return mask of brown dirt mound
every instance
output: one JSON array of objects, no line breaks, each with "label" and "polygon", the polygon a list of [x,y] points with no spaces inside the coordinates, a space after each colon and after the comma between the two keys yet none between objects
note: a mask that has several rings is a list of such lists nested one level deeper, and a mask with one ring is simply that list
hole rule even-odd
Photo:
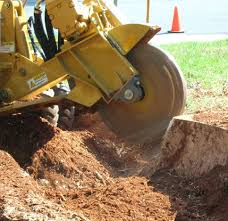
[{"label": "brown dirt mound", "polygon": [[77,212],[68,210],[50,200],[47,200],[44,196],[44,190],[38,186],[37,182],[33,179],[24,171],[20,167],[14,159],[7,153],[3,151],[0,151],[0,180],[1,178],[0,187],[0,220],[60,220],[64,220],[89,221],[84,216]]},{"label": "brown dirt mound", "polygon": [[177,212],[175,220],[178,221],[203,221],[207,220],[212,221],[226,221],[228,217],[227,207],[228,203],[228,175],[227,171],[228,167],[219,167],[215,168],[207,174],[197,178],[188,178],[177,175],[174,171],[170,170],[159,170],[151,177],[150,181],[150,185],[154,187],[154,191],[162,193],[169,196],[173,210]]},{"label": "brown dirt mound", "polygon": [[[52,185],[58,187],[61,185],[67,184],[69,189],[71,186],[80,188],[91,187],[95,187],[101,185],[107,181],[108,183],[109,175],[107,170],[88,150],[84,143],[83,138],[91,137],[91,134],[87,132],[72,132],[60,131],[53,138],[32,156],[32,164],[28,168],[29,173],[32,174],[35,179],[46,179],[50,181]],[[103,176],[105,180],[101,178]],[[56,185],[54,184],[58,181]]]},{"label": "brown dirt mound", "polygon": [[[46,215],[47,220],[81,220],[89,219],[94,220],[206,220],[228,220],[224,205],[228,205],[227,197],[227,167],[217,167],[209,173],[197,178],[187,179],[176,174],[172,169],[158,170],[160,153],[158,147],[153,147],[149,144],[141,146],[130,145],[119,139],[102,124],[97,114],[85,114],[78,118],[76,131],[69,132],[54,128],[45,121],[34,115],[17,115],[13,117],[1,119],[0,132],[1,159],[0,168],[0,179],[4,180],[0,186],[0,220],[6,217],[11,220],[19,214],[13,211],[24,211],[19,217],[25,220],[22,216],[28,216],[27,220],[32,220],[31,214],[35,216],[34,220],[40,220],[41,214]],[[13,198],[18,205],[18,209],[5,209],[7,205],[13,206]],[[9,192],[11,201],[7,201]],[[30,176],[23,171],[29,171]],[[200,113],[197,118],[200,122]],[[23,203],[19,204],[19,198]],[[150,176],[157,170],[156,174]],[[31,190],[34,194],[29,194]],[[15,160],[21,165],[18,165]],[[27,176],[20,175],[21,173]]]},{"label": "brown dirt mound", "polygon": [[[61,191],[64,197],[64,205],[72,210],[81,210],[86,215],[93,220],[155,220],[153,219],[162,220],[174,220],[175,216],[175,211],[172,211],[171,205],[169,199],[169,197],[159,193],[160,192],[154,192],[152,188],[147,184],[148,180],[146,178],[134,177],[129,178],[116,178],[111,181],[108,185],[101,186],[97,188],[88,188],[77,190],[72,190],[64,192]],[[60,194],[55,192],[53,196],[53,190],[51,190],[46,193],[52,198],[55,198]]]},{"label": "brown dirt mound", "polygon": [[40,119],[37,115],[25,114],[23,115],[15,115],[8,117],[0,117],[0,143],[1,149],[5,150],[11,154],[22,167],[25,167],[31,163],[31,156],[51,139],[55,136],[55,134],[59,133],[59,129],[53,127],[44,120]]},{"label": "brown dirt mound", "polygon": [[[21,151],[19,161],[22,166],[35,178],[33,185],[40,187],[41,195],[45,192],[45,198],[52,200],[56,203],[74,211],[83,211],[87,216],[93,220],[99,220],[102,214],[103,220],[120,219],[132,220],[135,216],[137,220],[145,220],[145,217],[156,217],[160,220],[170,220],[174,218],[174,212],[170,208],[168,197],[151,191],[146,178],[120,178],[116,176],[119,174],[126,174],[122,170],[126,170],[127,162],[124,162],[130,154],[124,153],[116,152],[117,148],[114,143],[114,137],[103,139],[90,132],[82,131],[68,132],[53,128],[46,122],[30,115],[18,115],[11,119],[7,119],[1,126],[4,130],[8,131],[2,141],[2,145],[6,146],[7,150],[16,156],[18,154],[13,152],[14,148],[20,148],[16,151]],[[25,131],[27,136],[33,138],[37,145],[30,145],[30,140],[25,137],[21,139]],[[12,139],[9,144],[5,142],[10,139],[10,134],[13,134]],[[125,145],[120,141],[116,141],[119,145]],[[128,162],[135,161],[129,158]],[[12,176],[17,180],[17,175]],[[51,139],[47,142],[47,136]],[[28,154],[27,149],[31,148]],[[99,209],[101,205],[104,209]],[[24,188],[25,193],[28,190]],[[41,135],[38,131],[42,131]],[[158,211],[162,211],[161,215]],[[96,204],[95,200],[98,200]]]}]

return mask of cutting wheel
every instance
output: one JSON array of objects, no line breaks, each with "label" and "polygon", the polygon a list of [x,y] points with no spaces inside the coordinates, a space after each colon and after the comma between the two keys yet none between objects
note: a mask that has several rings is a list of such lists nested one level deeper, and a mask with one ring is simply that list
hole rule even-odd
[{"label": "cutting wheel", "polygon": [[186,85],[180,69],[172,57],[162,50],[148,44],[144,44],[136,47],[128,54],[127,58],[140,74],[141,83],[143,87],[145,95],[143,99],[136,103],[129,104],[121,102],[112,102],[108,105],[104,105],[100,110],[100,113],[105,123],[114,132],[121,137],[126,139],[131,142],[137,143],[152,142],[159,142],[166,130],[173,116],[176,116],[182,113],[184,109],[186,97]]}]

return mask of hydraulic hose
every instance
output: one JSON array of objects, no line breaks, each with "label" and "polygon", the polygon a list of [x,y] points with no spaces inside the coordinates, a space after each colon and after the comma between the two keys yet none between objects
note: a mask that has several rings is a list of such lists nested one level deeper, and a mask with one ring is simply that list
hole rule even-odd
[{"label": "hydraulic hose", "polygon": [[46,58],[44,54],[40,48],[39,48],[35,42],[32,32],[32,26],[34,22],[33,21],[33,17],[31,16],[28,20],[28,34],[31,41],[31,44],[35,55],[37,56],[37,50],[41,56],[45,61],[46,59]]},{"label": "hydraulic hose", "polygon": [[48,39],[49,47],[49,53],[52,59],[52,57],[54,57],[57,52],[57,48],[54,32],[53,26],[50,19],[48,14],[46,9],[45,12],[45,22]]},{"label": "hydraulic hose", "polygon": [[60,50],[61,46],[64,44],[64,40],[61,36],[60,32],[58,32],[58,43],[56,43],[55,35],[53,26],[49,16],[47,10],[45,10],[45,18],[44,16],[46,30],[45,30],[42,19],[42,11],[40,5],[43,1],[44,0],[38,0],[36,5],[34,9],[34,21],[31,17],[28,22],[30,26],[33,24],[34,31],[37,39],[41,48],[42,48],[42,52],[37,45],[36,45],[32,35],[31,29],[30,27],[29,34],[35,55],[38,50],[44,60],[45,61],[49,60],[55,56]]},{"label": "hydraulic hose", "polygon": [[34,28],[35,34],[40,45],[43,50],[44,53],[46,58],[45,60],[47,60],[51,59],[52,56],[51,56],[49,48],[49,42],[45,32],[44,29],[41,16],[42,12],[42,11],[36,8],[35,7],[34,16]]}]

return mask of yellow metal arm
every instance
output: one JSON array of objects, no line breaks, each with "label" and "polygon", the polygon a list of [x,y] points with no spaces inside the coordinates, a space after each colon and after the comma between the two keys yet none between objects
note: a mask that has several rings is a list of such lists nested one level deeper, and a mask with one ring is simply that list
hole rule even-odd
[{"label": "yellow metal arm", "polygon": [[[11,0],[0,1],[0,10],[7,28],[4,33],[8,32],[10,34],[3,36],[3,40],[15,46],[14,50],[4,52],[0,50],[0,102],[4,104],[23,99],[30,99],[71,76],[76,80],[76,86],[67,97],[69,99],[87,106],[91,106],[97,102],[101,97],[107,102],[111,101],[113,96],[131,79],[139,73],[129,62],[125,56],[140,42],[147,41],[161,29],[157,27],[152,28],[145,25],[122,25],[113,12],[101,1],[84,1],[84,5],[85,9],[81,13],[71,0],[46,0],[46,7],[53,26],[59,30],[64,39],[64,44],[59,52],[50,60],[40,63],[32,61],[27,39],[25,38],[26,26],[26,22],[22,5],[17,5]],[[10,6],[7,10],[5,6],[9,2]],[[16,17],[15,10],[21,12]]]}]

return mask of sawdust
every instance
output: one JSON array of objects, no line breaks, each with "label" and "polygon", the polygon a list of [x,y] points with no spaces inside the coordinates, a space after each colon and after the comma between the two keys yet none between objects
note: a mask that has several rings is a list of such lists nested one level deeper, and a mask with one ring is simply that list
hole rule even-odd
[{"label": "sawdust", "polygon": [[[228,175],[226,166],[217,167],[208,173],[196,178],[188,178],[178,175],[170,168],[159,170],[159,148],[149,144],[142,146],[132,146],[119,139],[111,132],[105,126],[100,120],[98,114],[84,114],[77,119],[75,131],[68,132],[55,128],[37,116],[27,114],[1,119],[0,132],[0,180],[0,220],[41,220],[45,218],[50,220],[170,220],[227,220],[228,190]],[[204,122],[214,124],[215,120],[211,123],[212,113],[201,113],[196,116],[197,120],[201,121],[201,115]],[[226,118],[220,118],[216,120],[217,127],[226,124]],[[227,115],[227,111],[221,112],[220,116]]]},{"label": "sawdust", "polygon": [[0,185],[0,220],[68,220],[85,221],[89,221],[79,212],[69,210],[56,203],[51,200],[47,200],[44,196],[45,191],[30,175],[20,168],[18,164],[9,154],[4,151],[0,151],[0,176],[1,180]]},{"label": "sawdust", "polygon": [[208,111],[200,112],[194,115],[193,120],[202,122],[203,123],[214,126],[222,128],[226,130],[228,130],[228,109],[223,109],[225,110],[218,110]]}]

